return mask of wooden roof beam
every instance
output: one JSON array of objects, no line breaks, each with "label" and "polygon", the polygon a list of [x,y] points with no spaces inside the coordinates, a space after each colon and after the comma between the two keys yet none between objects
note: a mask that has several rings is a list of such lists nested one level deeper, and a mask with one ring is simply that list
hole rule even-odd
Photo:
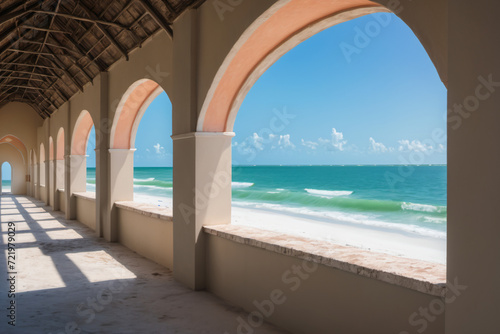
[{"label": "wooden roof beam", "polygon": [[[0,79],[15,80],[26,80],[30,79],[29,77],[25,77],[7,76],[0,76]],[[39,79],[33,78],[31,78],[31,81],[42,82],[46,83],[46,80]]]},{"label": "wooden roof beam", "polygon": [[76,20],[93,23],[93,24],[106,25],[113,26],[122,29],[128,30],[129,28],[118,23],[101,20],[97,18],[95,19],[81,17],[70,14],[62,13],[58,12],[54,12],[39,10],[32,10],[32,12],[43,14],[52,15],[54,15],[70,19]]},{"label": "wooden roof beam", "polygon": [[[29,89],[41,91],[45,91],[50,90],[47,88],[43,88],[34,86],[20,85],[9,84],[5,84],[4,87],[19,88],[25,89]],[[49,89],[51,90],[55,90],[56,89]]]},{"label": "wooden roof beam", "polygon": [[45,58],[55,66],[61,69],[64,73],[75,85],[82,93],[83,91],[83,86],[79,83],[78,83],[74,77],[68,70],[62,62],[56,56],[52,54],[53,58],[53,60],[49,59],[50,58]]},{"label": "wooden roof beam", "polygon": [[139,0],[139,1],[144,8],[149,14],[156,23],[164,30],[165,30],[170,37],[173,38],[173,31],[172,29],[167,22],[164,21],[164,20],[154,7],[152,6],[148,0]]},{"label": "wooden roof beam", "polygon": [[[128,54],[126,51],[110,34],[106,29],[106,28],[99,24],[100,23],[95,23],[95,25],[107,38],[120,52],[126,59],[128,62],[129,58]],[[90,18],[94,19],[98,16],[95,13],[82,2],[78,2],[78,6],[80,6],[87,14]]]},{"label": "wooden roof beam", "polygon": [[60,30],[44,28],[32,26],[26,25],[22,25],[18,27],[22,29],[29,29],[34,30],[47,32],[54,33],[58,33],[70,35],[72,33],[70,32]]},{"label": "wooden roof beam", "polygon": [[[70,44],[72,44],[79,52],[83,56],[88,58],[101,72],[106,70],[105,69],[101,62],[99,62],[94,58],[90,55],[88,53],[81,45],[81,44],[76,42],[71,35],[65,35],[64,38],[68,40]],[[50,37],[54,40],[56,38],[52,37]],[[56,24],[59,25],[59,24],[56,20]]]},{"label": "wooden roof beam", "polygon": [[[73,59],[73,56],[69,55],[66,55],[74,65],[75,66],[78,68],[87,79],[89,81],[93,84],[93,80],[89,75],[78,63],[78,62]],[[62,47],[62,45],[58,42],[60,41],[55,40],[55,41],[58,45]],[[53,51],[50,49],[51,48],[46,46],[48,50]]]},{"label": "wooden roof beam", "polygon": [[25,8],[18,10],[14,10],[7,12],[3,13],[0,17],[0,25],[1,25],[10,21],[18,18],[28,14],[34,10],[36,8],[40,6],[40,2],[36,2]]},{"label": "wooden roof beam", "polygon": [[[0,72],[13,72],[25,74],[31,74],[32,72],[16,70],[6,69],[1,69]],[[33,75],[37,75],[41,77],[48,77],[55,78],[59,78],[58,76],[49,74],[34,72],[33,71]]]}]

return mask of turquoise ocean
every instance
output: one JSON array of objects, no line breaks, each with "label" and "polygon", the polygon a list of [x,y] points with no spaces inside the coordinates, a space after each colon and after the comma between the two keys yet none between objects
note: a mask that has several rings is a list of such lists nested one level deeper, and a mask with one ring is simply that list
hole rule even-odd
[{"label": "turquoise ocean", "polygon": [[10,192],[11,190],[11,181],[9,180],[2,180],[2,191],[5,192]]},{"label": "turquoise ocean", "polygon": [[[233,206],[265,210],[317,220],[367,225],[415,233],[440,238],[446,238],[447,195],[447,167],[443,164],[429,166],[257,166],[233,167]],[[134,168],[134,195],[153,204],[171,203],[172,195],[172,168]],[[95,169],[89,168],[87,181],[88,191],[95,191]]]}]

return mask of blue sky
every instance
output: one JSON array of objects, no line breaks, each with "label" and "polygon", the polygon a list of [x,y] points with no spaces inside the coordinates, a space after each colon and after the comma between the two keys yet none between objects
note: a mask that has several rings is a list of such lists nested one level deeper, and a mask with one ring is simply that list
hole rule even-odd
[{"label": "blue sky", "polygon": [[[446,91],[428,55],[411,30],[394,15],[385,13],[365,16],[330,28],[308,39],[278,60],[255,84],[245,99],[237,116],[234,130],[236,135],[233,141],[233,163],[242,165],[377,164],[446,164],[446,135],[435,137],[432,133],[446,133]],[[164,92],[150,105],[141,122],[136,140],[135,166],[172,166],[171,103]],[[94,160],[89,156],[89,167]],[[367,27],[378,29],[367,31]]]},{"label": "blue sky", "polygon": [[2,180],[11,180],[11,166],[9,163],[5,162],[2,165]]}]

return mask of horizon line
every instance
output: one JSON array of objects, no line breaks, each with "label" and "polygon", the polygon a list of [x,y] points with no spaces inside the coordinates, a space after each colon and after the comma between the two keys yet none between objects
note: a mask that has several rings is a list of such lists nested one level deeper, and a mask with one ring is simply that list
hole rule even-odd
[{"label": "horizon line", "polygon": [[[447,166],[447,164],[332,164],[334,165],[322,164],[315,165],[307,164],[268,164],[270,165],[264,164],[257,165],[234,165],[231,167],[355,167],[378,166],[395,166],[393,167],[400,166]],[[134,166],[134,168],[173,168],[173,166]],[[89,168],[97,168],[95,167],[86,167]]]}]

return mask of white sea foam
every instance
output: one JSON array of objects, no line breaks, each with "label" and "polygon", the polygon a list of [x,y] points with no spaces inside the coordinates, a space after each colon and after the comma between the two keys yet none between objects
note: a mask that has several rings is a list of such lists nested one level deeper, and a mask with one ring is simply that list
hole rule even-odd
[{"label": "white sea foam", "polygon": [[423,204],[419,204],[403,202],[404,203],[400,207],[404,210],[414,211],[425,212],[443,212],[443,208],[441,207],[431,205]]},{"label": "white sea foam", "polygon": [[446,224],[447,220],[446,218],[441,218],[433,217],[423,216],[422,219],[425,223],[426,222],[437,224]]},{"label": "white sea foam", "polygon": [[237,202],[233,202],[233,205],[244,207],[274,211],[278,213],[304,216],[308,216],[312,218],[319,218],[327,222],[331,220],[338,222],[357,224],[398,231],[406,232],[439,239],[446,239],[446,232],[443,232],[415,225],[394,223],[386,222],[381,220],[377,220],[375,216],[364,214],[350,213],[335,211],[316,211],[301,207],[291,207],[278,204],[269,203],[247,202],[239,201]]},{"label": "white sea foam", "polygon": [[254,183],[246,182],[232,182],[232,188],[246,188],[250,187],[254,185]]},{"label": "white sea foam", "polygon": [[167,190],[174,189],[171,187],[165,187],[150,185],[134,185],[134,189],[141,189],[139,188],[152,189]]},{"label": "white sea foam", "polygon": [[313,195],[320,196],[328,198],[342,196],[347,196],[352,194],[354,192],[352,191],[331,191],[323,190],[309,189],[305,189],[306,192]]},{"label": "white sea foam", "polygon": [[150,182],[155,180],[155,178],[139,179],[135,179],[134,177],[134,182]]}]

